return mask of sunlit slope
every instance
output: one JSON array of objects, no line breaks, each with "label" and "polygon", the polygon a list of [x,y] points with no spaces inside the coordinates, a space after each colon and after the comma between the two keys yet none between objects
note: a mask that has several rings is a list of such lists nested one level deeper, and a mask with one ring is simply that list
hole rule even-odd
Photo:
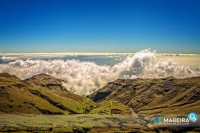
[{"label": "sunlit slope", "polygon": [[95,133],[102,132],[106,133],[115,132],[151,132],[151,130],[144,126],[143,122],[133,116],[117,115],[103,115],[93,114],[87,115],[83,114],[71,115],[26,115],[0,114],[0,123],[2,123],[5,125],[0,127],[0,132],[64,132],[87,133]]},{"label": "sunlit slope", "polygon": [[117,101],[113,101],[111,100],[109,101],[104,101],[100,103],[99,103],[95,106],[94,107],[90,112],[92,114],[122,114],[120,115],[127,114],[133,115],[135,114],[130,107],[127,106]]},{"label": "sunlit slope", "polygon": [[16,76],[5,73],[1,73],[3,74],[0,74],[0,111],[1,113],[24,114],[72,114],[83,113],[85,110],[85,108],[91,108],[94,104],[95,103],[88,99],[74,94],[67,91],[67,89],[62,86],[62,81],[60,80],[45,74],[40,74],[33,77],[29,79],[23,81],[16,77]]},{"label": "sunlit slope", "polygon": [[132,108],[136,113],[143,114],[167,113],[178,113],[176,114],[187,113],[193,111],[200,113],[200,77],[196,77],[180,79],[177,79],[173,77],[167,77],[169,78],[153,79],[119,79],[113,82],[108,83],[108,84],[96,92],[89,96],[92,99],[96,102],[100,102],[112,100],[118,101]]}]

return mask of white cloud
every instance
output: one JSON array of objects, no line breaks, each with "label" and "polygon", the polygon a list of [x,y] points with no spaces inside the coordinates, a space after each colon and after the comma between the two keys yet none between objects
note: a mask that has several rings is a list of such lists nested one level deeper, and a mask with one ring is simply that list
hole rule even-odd
[{"label": "white cloud", "polygon": [[10,61],[17,60],[17,57],[15,57],[3,56],[4,57],[0,57],[0,59],[6,61]]},{"label": "white cloud", "polygon": [[43,73],[49,74],[55,77],[63,79],[65,81],[63,84],[66,88],[73,92],[78,94],[87,95],[98,89],[107,83],[107,82],[115,80],[119,78],[158,78],[170,76],[181,78],[185,77],[198,75],[199,73],[195,72],[188,67],[180,65],[170,60],[163,61],[159,61],[156,59],[155,52],[150,52],[152,51],[148,50],[143,50],[134,54],[130,54],[127,58],[120,63],[113,66],[106,66],[98,65],[92,62],[81,62],[77,60],[66,60],[68,61],[60,60],[51,60],[47,61],[41,60],[17,60],[8,64],[0,64],[0,72],[6,72],[17,75],[20,78],[24,79],[32,76],[36,74]]}]

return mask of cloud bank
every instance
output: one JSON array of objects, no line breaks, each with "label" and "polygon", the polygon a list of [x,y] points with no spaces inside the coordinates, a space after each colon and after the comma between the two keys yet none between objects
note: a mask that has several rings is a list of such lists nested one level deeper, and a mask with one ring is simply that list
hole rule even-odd
[{"label": "cloud bank", "polygon": [[64,80],[63,85],[69,90],[77,94],[86,95],[90,94],[104,85],[108,82],[115,80],[119,78],[161,78],[165,77],[172,76],[179,78],[196,76],[199,75],[199,72],[192,70],[188,67],[180,65],[177,63],[171,60],[160,61],[156,59],[155,52],[148,49],[146,49],[136,53],[128,55],[126,59],[119,63],[113,66],[103,65],[98,65],[93,62],[82,62],[78,60],[59,60],[59,59],[44,61],[46,60],[18,60],[11,62],[7,64],[0,64],[0,72],[7,72],[15,75],[20,78],[25,79],[34,75],[41,73],[45,73]]}]

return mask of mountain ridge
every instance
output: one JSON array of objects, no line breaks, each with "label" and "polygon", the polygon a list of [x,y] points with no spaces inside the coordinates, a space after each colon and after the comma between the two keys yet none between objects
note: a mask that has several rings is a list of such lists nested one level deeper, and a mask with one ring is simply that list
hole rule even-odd
[{"label": "mountain ridge", "polygon": [[200,113],[200,77],[194,77],[178,79],[173,77],[166,77],[168,78],[152,79],[118,79],[113,82],[110,82],[102,88],[97,91],[89,96],[93,101],[100,103],[104,101],[115,100],[121,103],[130,107],[137,113],[149,114],[158,113],[185,113],[191,109],[192,110]]},{"label": "mountain ridge", "polygon": [[40,74],[24,80],[22,80],[15,76],[7,73],[1,73],[0,76],[0,113],[21,114],[76,114],[83,113],[85,109],[85,108],[89,108],[89,107],[94,105],[95,104],[91,100],[81,96],[74,94],[70,92],[63,86],[62,85],[62,80],[58,79],[46,74]]},{"label": "mountain ridge", "polygon": [[[87,97],[80,96],[70,92],[62,85],[63,81],[52,76],[43,73],[35,75],[27,79],[23,80],[19,79],[17,76],[6,73],[0,73],[0,91],[1,107],[0,112],[11,113],[14,109],[18,110],[18,108],[12,108],[13,105],[18,107],[26,105],[22,102],[30,101],[28,105],[23,108],[28,108],[28,112],[33,113],[52,113],[69,114],[84,113],[86,108],[92,112],[101,112],[101,110],[97,111],[92,111],[93,108],[99,104],[97,108],[101,109],[100,105],[105,106],[107,101],[115,101],[130,108],[135,112],[140,114],[144,114],[167,113],[181,113],[185,113],[191,110],[195,111],[200,113],[200,77],[194,77],[178,79],[174,77],[169,77],[157,79],[143,79],[139,78],[135,79],[118,79],[112,82],[107,83],[106,85]],[[19,97],[25,100],[21,101],[19,105],[14,105],[15,101],[20,101]],[[48,109],[43,108],[44,103],[48,104]],[[35,99],[32,102],[31,98]],[[24,111],[20,112],[23,113]]]}]

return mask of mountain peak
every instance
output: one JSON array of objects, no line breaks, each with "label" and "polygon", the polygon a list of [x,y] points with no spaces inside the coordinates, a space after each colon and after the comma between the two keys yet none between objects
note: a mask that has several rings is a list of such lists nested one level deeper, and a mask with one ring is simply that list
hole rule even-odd
[{"label": "mountain peak", "polygon": [[10,73],[0,73],[0,86],[7,86],[17,84],[21,84],[21,81],[17,76],[9,74]]},{"label": "mountain peak", "polygon": [[42,73],[25,80],[22,80],[13,75],[6,73],[0,73],[0,113],[23,114],[70,114],[83,113],[86,107],[88,107],[87,108],[95,104],[92,101],[84,97],[80,96],[74,94],[69,92],[66,88],[62,86],[62,80],[58,79],[46,74]]},{"label": "mountain peak", "polygon": [[52,84],[56,85],[60,84],[58,85],[62,84],[62,80],[56,78],[50,75],[43,73],[35,75],[34,76],[25,80],[27,82],[31,82],[35,84],[36,85],[40,86],[44,86],[48,84]]},{"label": "mountain peak", "polygon": [[19,78],[17,76],[9,74],[10,73],[0,73],[0,76],[3,77],[7,77],[10,78],[8,77],[12,78],[10,77],[15,78]]},{"label": "mountain peak", "polygon": [[[33,76],[31,77],[33,78],[40,78],[47,79],[54,78],[53,76],[43,73],[39,73],[41,74],[37,74]],[[56,79],[57,78],[55,78],[55,79]]]},{"label": "mountain peak", "polygon": [[32,77],[25,80],[25,82],[30,83],[32,83],[36,85],[37,86],[48,87],[46,88],[53,89],[57,89],[65,91],[67,91],[67,90],[66,88],[62,86],[62,80],[60,79],[58,79],[50,75],[43,73],[39,74],[38,74]]}]

